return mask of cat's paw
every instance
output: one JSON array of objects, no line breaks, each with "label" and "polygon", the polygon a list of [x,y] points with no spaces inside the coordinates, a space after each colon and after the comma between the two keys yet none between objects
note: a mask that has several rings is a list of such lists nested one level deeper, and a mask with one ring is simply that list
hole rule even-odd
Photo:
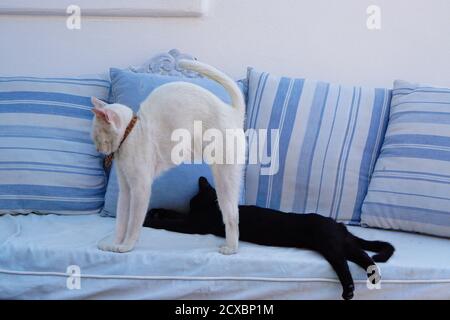
[{"label": "cat's paw", "polygon": [[130,244],[117,244],[111,241],[102,241],[98,243],[98,249],[105,251],[111,252],[122,253],[128,252],[132,250],[134,246]]},{"label": "cat's paw", "polygon": [[111,241],[101,241],[97,244],[97,248],[103,251],[109,251],[113,252],[113,251],[115,244]]},{"label": "cat's paw", "polygon": [[352,284],[353,285],[349,285],[347,289],[343,291],[342,298],[345,300],[351,300],[354,296],[354,285]]},{"label": "cat's paw", "polygon": [[237,253],[237,248],[233,248],[226,245],[222,245],[219,249],[219,253],[226,255],[229,255]]},{"label": "cat's paw", "polygon": [[133,250],[134,246],[134,245],[124,243],[126,244],[122,244],[118,245],[114,248],[114,252],[123,253],[128,252]]}]

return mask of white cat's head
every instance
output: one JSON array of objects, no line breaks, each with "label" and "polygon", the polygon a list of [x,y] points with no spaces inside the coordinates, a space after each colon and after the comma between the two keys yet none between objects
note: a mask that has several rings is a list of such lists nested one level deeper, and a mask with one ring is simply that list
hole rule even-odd
[{"label": "white cat's head", "polygon": [[94,107],[92,110],[95,116],[93,122],[91,136],[96,146],[97,151],[106,155],[108,155],[114,152],[118,149],[127,126],[133,115],[132,111],[129,107],[119,104],[108,104],[92,96],[91,100]]}]

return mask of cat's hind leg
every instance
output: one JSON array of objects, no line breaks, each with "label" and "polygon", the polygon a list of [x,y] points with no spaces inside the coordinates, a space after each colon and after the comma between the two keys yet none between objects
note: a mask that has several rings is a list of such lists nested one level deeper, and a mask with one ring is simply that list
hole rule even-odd
[{"label": "cat's hind leg", "polygon": [[372,258],[363,250],[358,247],[355,246],[351,248],[348,248],[346,253],[347,259],[355,263],[362,268],[367,271],[367,270],[370,266],[374,266],[376,264]]},{"label": "cat's hind leg", "polygon": [[347,261],[344,254],[340,254],[340,253],[333,250],[326,254],[324,254],[325,259],[330,263],[332,267],[335,271],[339,279],[343,289],[342,298],[346,300],[352,299],[354,295],[354,282],[351,274],[349,268]]},{"label": "cat's hind leg", "polygon": [[[376,284],[376,281],[379,281],[380,277],[379,271],[378,267],[373,259],[363,250],[356,245],[347,245],[346,252],[347,259],[355,263],[366,271],[368,278],[371,279],[372,284]],[[378,274],[377,276],[373,276],[373,272],[377,272]]]},{"label": "cat's hind leg", "polygon": [[219,252],[227,255],[236,253],[238,249],[239,231],[239,211],[238,206],[242,171],[242,167],[238,165],[223,164],[221,165],[214,164],[211,167],[213,173],[219,206],[221,210],[224,224],[225,224],[225,229],[226,241],[224,245],[220,247]]}]

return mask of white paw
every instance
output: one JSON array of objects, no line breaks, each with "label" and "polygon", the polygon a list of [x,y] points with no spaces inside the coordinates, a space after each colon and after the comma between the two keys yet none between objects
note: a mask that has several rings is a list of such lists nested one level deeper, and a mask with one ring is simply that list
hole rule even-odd
[{"label": "white paw", "polygon": [[237,248],[232,248],[226,245],[222,245],[219,249],[219,251],[220,253],[225,255],[229,255],[237,253]]},{"label": "white paw", "polygon": [[103,251],[107,251],[111,252],[122,253],[127,252],[132,250],[134,246],[130,244],[117,244],[110,241],[101,241],[98,245],[98,249],[102,250]]}]

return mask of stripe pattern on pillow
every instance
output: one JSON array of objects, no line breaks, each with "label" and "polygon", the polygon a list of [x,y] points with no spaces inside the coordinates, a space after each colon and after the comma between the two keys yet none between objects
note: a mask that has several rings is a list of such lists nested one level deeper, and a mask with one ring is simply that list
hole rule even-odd
[{"label": "stripe pattern on pillow", "polygon": [[109,92],[110,82],[100,78],[48,78],[26,77],[0,77],[0,214],[11,213],[35,213],[80,214],[98,213],[103,208],[106,179],[102,164],[102,157],[96,150],[90,136],[92,117],[90,97],[95,96],[106,100]]},{"label": "stripe pattern on pillow", "polygon": [[[255,145],[264,145],[264,150],[272,159],[271,164],[265,161],[252,162],[249,152],[249,164],[246,170],[246,203],[288,212],[305,213],[314,212],[351,224],[359,224],[361,207],[382,141],[386,126],[390,96],[390,90],[344,86],[317,81],[279,77],[249,69],[248,75],[249,85],[249,92],[247,108],[247,129],[268,129],[268,137],[265,143],[255,135],[249,135],[249,150],[253,150]],[[277,173],[272,175],[263,174],[264,168],[279,163]],[[270,129],[278,130],[278,134],[270,135]]]},{"label": "stripe pattern on pillow", "polygon": [[403,81],[395,81],[389,123],[381,153],[376,165],[366,198],[363,205],[362,222],[369,226],[425,233],[434,235],[450,237],[450,89],[433,87],[426,85],[414,84]]}]

